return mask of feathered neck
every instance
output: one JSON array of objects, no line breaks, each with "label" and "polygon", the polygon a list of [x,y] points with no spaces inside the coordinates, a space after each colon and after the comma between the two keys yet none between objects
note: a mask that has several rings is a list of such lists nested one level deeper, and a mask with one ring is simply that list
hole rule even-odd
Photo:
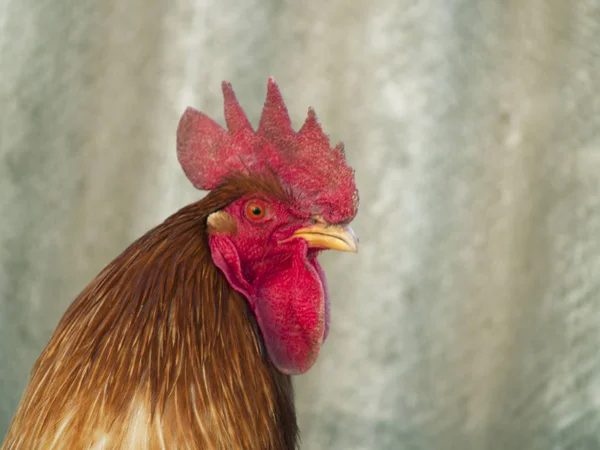
[{"label": "feathered neck", "polygon": [[[92,281],[71,305],[35,366],[28,386],[3,448],[12,448],[8,442],[22,441],[22,448],[53,448],[51,442],[68,443],[68,448],[90,448],[103,443],[99,448],[149,448],[201,448],[292,449],[296,447],[297,431],[291,380],[276,370],[262,351],[258,327],[243,298],[231,288],[212,262],[206,242],[206,217],[240,194],[233,185],[225,185],[200,201],[182,209],[131,245]],[[18,430],[27,430],[26,437]]]}]

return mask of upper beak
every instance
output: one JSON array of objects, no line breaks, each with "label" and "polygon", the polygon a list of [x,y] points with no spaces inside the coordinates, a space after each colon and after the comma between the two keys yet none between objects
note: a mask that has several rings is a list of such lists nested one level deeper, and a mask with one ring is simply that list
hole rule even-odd
[{"label": "upper beak", "polygon": [[358,250],[358,240],[350,226],[346,225],[342,226],[330,225],[320,222],[312,226],[299,229],[294,232],[291,238],[303,238],[308,244],[309,248],[315,248],[330,249],[356,253]]}]

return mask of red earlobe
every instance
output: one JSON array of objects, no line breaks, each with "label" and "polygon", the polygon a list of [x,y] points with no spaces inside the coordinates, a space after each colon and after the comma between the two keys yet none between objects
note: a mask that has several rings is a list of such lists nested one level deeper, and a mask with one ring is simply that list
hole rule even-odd
[{"label": "red earlobe", "polygon": [[222,235],[211,235],[209,238],[209,245],[213,262],[223,273],[231,286],[246,298],[252,310],[254,310],[253,295],[253,288],[244,277],[239,256],[234,246],[229,237]]}]

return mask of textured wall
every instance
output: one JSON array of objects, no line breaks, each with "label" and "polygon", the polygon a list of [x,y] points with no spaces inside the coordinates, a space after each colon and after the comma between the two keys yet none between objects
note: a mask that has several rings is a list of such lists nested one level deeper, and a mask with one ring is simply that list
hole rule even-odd
[{"label": "textured wall", "polygon": [[600,0],[427,0],[234,1],[0,0],[0,436],[4,435],[33,363],[68,304],[97,272],[135,238],[185,204],[199,198],[176,162],[174,140],[176,125],[185,105],[195,105],[214,117],[222,117],[220,80],[229,79],[256,124],[270,74],[276,76],[297,126],[311,104],[334,140],[343,139],[361,191],[361,210],[354,226],[362,241],[359,255],[332,254],[324,256],[333,302],[332,333],[314,370],[296,379],[304,449],[528,449],[600,449]]}]

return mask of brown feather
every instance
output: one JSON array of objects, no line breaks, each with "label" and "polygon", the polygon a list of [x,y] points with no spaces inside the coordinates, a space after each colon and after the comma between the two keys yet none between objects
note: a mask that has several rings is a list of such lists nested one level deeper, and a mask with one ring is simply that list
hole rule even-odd
[{"label": "brown feather", "polygon": [[207,244],[207,216],[247,193],[261,191],[267,195],[279,197],[288,195],[275,178],[235,175],[201,201],[185,207],[131,245],[93,280],[70,306],[34,367],[30,381],[1,450],[66,449],[294,449],[298,443],[291,379],[276,370],[263,351],[257,324],[243,297],[232,289],[212,262]]}]

